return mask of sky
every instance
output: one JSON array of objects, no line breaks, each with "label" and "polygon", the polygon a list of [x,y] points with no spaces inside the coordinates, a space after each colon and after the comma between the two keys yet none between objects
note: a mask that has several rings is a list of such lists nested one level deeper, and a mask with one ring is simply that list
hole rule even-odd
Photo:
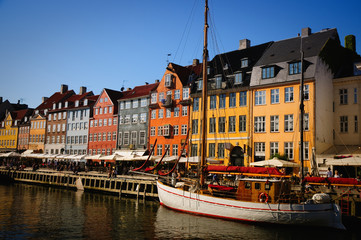
[{"label": "sky", "polygon": [[[143,85],[147,82],[152,83],[163,77],[168,61],[184,66],[192,64],[193,59],[202,59],[204,8],[204,0],[42,0],[0,0],[0,96],[15,103],[19,100],[33,108],[37,107],[41,102],[42,97],[49,97],[60,89],[61,84],[66,84],[78,94],[80,86],[86,86],[88,91],[99,94],[104,87],[115,90]],[[301,1],[285,0],[209,0],[210,17],[209,21],[210,29],[209,42],[210,60],[216,54],[237,50],[240,39],[249,39],[252,46],[271,41],[276,41],[296,37],[302,28],[310,27],[314,33],[327,28],[337,28],[341,43],[344,45],[344,37],[351,34],[355,35],[357,52],[361,53],[361,0],[338,1],[306,0]]]}]

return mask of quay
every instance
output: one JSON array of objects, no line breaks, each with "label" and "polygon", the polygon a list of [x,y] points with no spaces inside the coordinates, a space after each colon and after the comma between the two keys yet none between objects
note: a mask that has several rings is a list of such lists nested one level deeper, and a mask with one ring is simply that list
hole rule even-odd
[{"label": "quay", "polygon": [[19,171],[20,170],[11,170],[2,168],[4,169],[0,169],[0,175],[2,180],[6,179],[10,181],[32,184],[36,184],[54,187],[59,187],[63,188],[76,189],[80,187],[76,185],[76,180],[80,180],[85,191],[94,191],[117,195],[120,197],[125,196],[134,197],[145,200],[150,199],[151,200],[158,197],[156,183],[156,177],[137,175],[118,175],[117,177],[109,178],[108,174],[93,172],[81,172],[77,174],[70,171],[58,171],[47,169],[41,169],[34,171],[30,168]]}]

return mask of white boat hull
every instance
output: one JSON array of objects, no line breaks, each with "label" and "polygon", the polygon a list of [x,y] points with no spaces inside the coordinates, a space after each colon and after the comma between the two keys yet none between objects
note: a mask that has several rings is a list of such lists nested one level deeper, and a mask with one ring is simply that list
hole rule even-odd
[{"label": "white boat hull", "polygon": [[275,204],[248,202],[211,196],[210,195],[194,193],[166,185],[158,181],[157,183],[159,200],[161,204],[174,210],[213,217],[242,221],[277,224],[298,225],[315,226],[328,227],[340,229],[345,229],[341,221],[341,215],[338,205],[332,203],[322,204],[293,204],[283,203]]}]

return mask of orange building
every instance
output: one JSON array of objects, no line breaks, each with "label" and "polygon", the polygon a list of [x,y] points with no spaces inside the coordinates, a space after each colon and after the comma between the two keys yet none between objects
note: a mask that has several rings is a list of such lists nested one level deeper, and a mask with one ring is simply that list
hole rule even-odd
[{"label": "orange building", "polygon": [[189,126],[190,106],[192,102],[190,95],[190,83],[195,75],[200,72],[200,67],[199,63],[196,59],[191,66],[183,67],[170,62],[156,90],[151,93],[150,105],[149,136],[149,147],[151,150],[157,138],[157,145],[155,149],[154,155],[158,156],[162,156],[168,147],[167,156],[178,156],[182,148],[182,143],[186,142],[186,137]]}]

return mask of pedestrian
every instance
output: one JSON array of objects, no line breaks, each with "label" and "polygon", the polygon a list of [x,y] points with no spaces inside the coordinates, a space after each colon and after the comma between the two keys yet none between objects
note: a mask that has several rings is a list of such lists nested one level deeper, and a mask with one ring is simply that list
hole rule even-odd
[{"label": "pedestrian", "polygon": [[326,175],[328,178],[333,176],[331,175],[333,175],[331,170],[329,166],[327,173],[326,174]]}]

